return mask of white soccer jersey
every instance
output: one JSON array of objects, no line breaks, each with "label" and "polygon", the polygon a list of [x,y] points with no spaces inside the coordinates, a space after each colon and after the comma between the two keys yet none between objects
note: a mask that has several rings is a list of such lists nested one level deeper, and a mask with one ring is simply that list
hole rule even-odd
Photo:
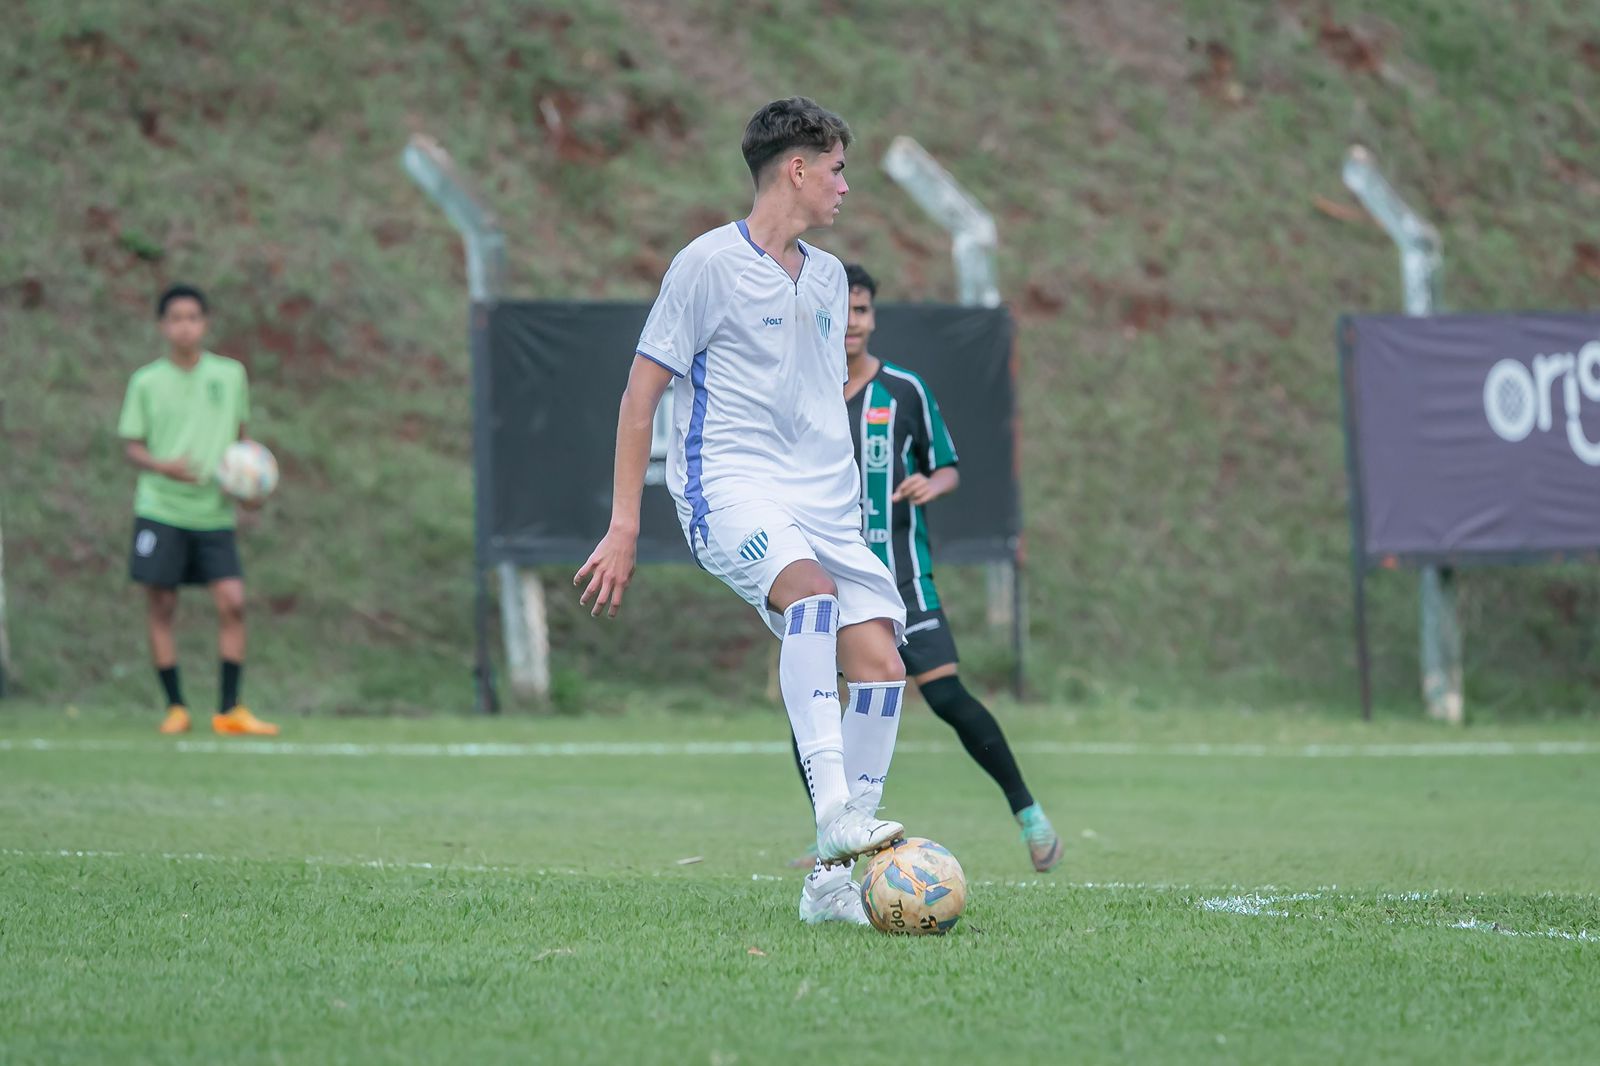
[{"label": "white soccer jersey", "polygon": [[804,529],[860,536],[860,483],[842,390],[847,373],[843,340],[847,318],[847,288],[843,266],[833,254],[802,244],[804,264],[797,280],[753,242],[743,221],[711,230],[688,245],[672,262],[637,345],[637,352],[687,380],[674,389],[673,432],[665,479],[693,549],[708,513],[742,502],[765,499],[781,505]]}]

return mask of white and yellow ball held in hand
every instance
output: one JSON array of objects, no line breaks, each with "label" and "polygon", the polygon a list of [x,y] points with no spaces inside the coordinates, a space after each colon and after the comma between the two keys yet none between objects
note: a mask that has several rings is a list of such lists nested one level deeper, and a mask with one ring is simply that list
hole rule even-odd
[{"label": "white and yellow ball held in hand", "polygon": [[254,440],[239,440],[228,445],[219,464],[216,474],[218,484],[228,495],[245,502],[257,502],[263,500],[273,492],[279,480],[278,466],[274,456],[265,446]]}]

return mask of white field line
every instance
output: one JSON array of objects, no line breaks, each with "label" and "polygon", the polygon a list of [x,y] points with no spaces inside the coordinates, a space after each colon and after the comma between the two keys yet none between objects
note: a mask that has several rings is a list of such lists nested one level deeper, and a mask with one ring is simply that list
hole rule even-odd
[{"label": "white field line", "polygon": [[[1440,893],[1428,892],[1385,893],[1370,896],[1326,890],[1286,894],[1266,895],[1253,891],[1233,895],[1198,899],[1195,904],[1200,910],[1257,917],[1326,919],[1328,915],[1282,909],[1283,905],[1324,899],[1349,901],[1366,900],[1395,903],[1414,903],[1437,897]],[[1400,917],[1383,919],[1385,925],[1407,925],[1479,931],[1514,937],[1590,942],[1600,942],[1600,933],[1582,929],[1571,931],[1552,928],[1528,930],[1511,929],[1497,922],[1471,917],[1453,921]]]},{"label": "white field line", "polygon": [[[181,740],[172,742],[85,738],[0,738],[0,752],[122,753],[334,757],[527,758],[570,757],[672,757],[788,755],[791,747],[781,741],[480,743],[353,743],[239,740],[235,741]],[[1600,756],[1600,741],[1484,742],[1437,742],[1406,744],[1315,744],[1298,746],[1245,744],[1173,744],[1022,741],[1012,746],[1020,753],[1034,755],[1100,756],[1162,756],[1212,758],[1388,758]],[[958,745],[935,742],[905,742],[896,747],[899,753],[947,755],[963,753]]]},{"label": "white field line", "polygon": [[[297,862],[318,867],[470,873],[519,874],[525,876],[590,876],[583,871],[566,868],[542,868],[377,859],[306,857],[299,859],[254,858],[203,853],[145,853],[73,849],[39,850],[0,848],[0,857],[40,859],[128,859],[217,864],[258,862],[267,863]],[[1322,900],[1372,900],[1411,904],[1438,897],[1438,891],[1419,891],[1365,895],[1330,888],[1307,892],[1283,893],[1270,885],[1256,890],[1243,890],[1234,895],[1202,898],[1194,902],[1200,910],[1256,917],[1325,919],[1326,915],[1279,910],[1285,904]],[[1515,937],[1600,943],[1600,932],[1549,928],[1542,930],[1516,930],[1491,921],[1471,917],[1454,921],[1438,921],[1408,918],[1384,918],[1385,925],[1410,925],[1486,932]],[[1059,882],[1036,879],[1028,881],[974,881],[974,887],[1046,888],[1098,891],[1145,891],[1170,892],[1187,890],[1192,886],[1141,882]],[[794,882],[797,877],[755,873],[750,876],[753,881]]]},{"label": "white field line", "polygon": [[1265,896],[1252,892],[1235,896],[1206,898],[1198,901],[1197,906],[1203,910],[1254,916],[1291,917],[1288,911],[1274,909],[1274,905],[1285,902],[1313,900],[1323,898],[1323,892],[1296,893],[1282,896]]},{"label": "white field line", "polygon": [[[154,860],[185,863],[228,864],[262,863],[269,864],[298,863],[314,867],[428,871],[447,873],[486,873],[531,876],[598,876],[592,872],[568,868],[534,867],[342,857],[274,857],[221,855],[201,852],[129,852],[93,849],[33,849],[0,848],[0,858],[35,859],[129,859],[141,861]],[[1033,881],[982,881],[973,884],[988,887],[1052,887],[1068,889],[1166,891],[1178,886],[1137,883],[1076,883]],[[799,875],[751,874],[752,881],[798,882]],[[653,876],[665,876],[668,871],[654,871]]]},{"label": "white field line", "polygon": [[35,850],[0,848],[0,857],[44,859],[52,858],[157,860],[192,863],[268,863],[291,862],[312,866],[417,870],[447,872],[553,874],[578,874],[573,870],[554,870],[443,862],[394,861],[379,859],[330,858],[311,856],[300,858],[246,857],[194,852],[170,852],[148,853],[85,849]]},{"label": "white field line", "polygon": [[[440,862],[310,856],[302,857],[242,856],[195,852],[132,852],[92,849],[34,849],[0,848],[0,858],[37,859],[123,859],[215,864],[274,863],[300,863],[308,866],[473,873],[514,874],[528,876],[596,876],[593,872],[567,868],[530,867]],[[1022,881],[973,881],[975,887],[1045,888],[1112,891],[1170,891],[1190,888],[1184,885],[1114,882],[1106,883],[1053,881],[1034,879]],[[797,882],[799,876],[756,873],[751,875],[752,881]],[[662,876],[667,872],[659,871],[654,876]]]}]

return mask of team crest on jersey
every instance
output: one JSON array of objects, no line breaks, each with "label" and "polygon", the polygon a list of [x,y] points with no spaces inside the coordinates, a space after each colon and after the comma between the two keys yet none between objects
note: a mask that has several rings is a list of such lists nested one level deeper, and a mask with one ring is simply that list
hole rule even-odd
[{"label": "team crest on jersey", "polygon": [[831,315],[829,311],[820,308],[815,310],[815,317],[820,337],[825,341],[829,339],[831,332]]},{"label": "team crest on jersey", "polygon": [[889,425],[892,420],[892,411],[890,407],[881,406],[879,407],[867,407],[865,414],[865,419],[868,425]]},{"label": "team crest on jersey", "polygon": [[748,562],[756,562],[764,558],[769,546],[769,535],[762,529],[758,529],[745,537],[738,547],[738,555]]},{"label": "team crest on jersey", "polygon": [[890,467],[891,449],[890,442],[884,437],[868,437],[864,443],[865,463],[868,470],[884,470]]}]

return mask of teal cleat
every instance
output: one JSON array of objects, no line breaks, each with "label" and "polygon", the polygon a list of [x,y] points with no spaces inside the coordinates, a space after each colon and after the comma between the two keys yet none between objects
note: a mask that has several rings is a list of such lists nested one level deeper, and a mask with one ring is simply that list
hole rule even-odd
[{"label": "teal cleat", "polygon": [[1017,812],[1015,817],[1022,831],[1021,835],[1029,850],[1032,863],[1037,872],[1047,872],[1060,862],[1063,850],[1061,840],[1038,803]]}]

